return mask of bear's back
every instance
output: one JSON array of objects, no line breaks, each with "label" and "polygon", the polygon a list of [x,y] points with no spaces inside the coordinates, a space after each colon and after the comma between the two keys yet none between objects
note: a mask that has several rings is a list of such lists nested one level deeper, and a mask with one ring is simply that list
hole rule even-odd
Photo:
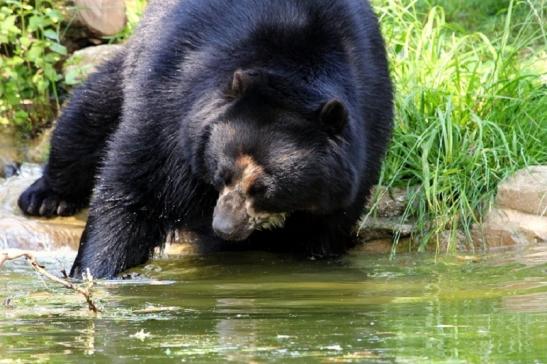
[{"label": "bear's back", "polygon": [[195,120],[197,110],[207,110],[203,103],[215,104],[215,98],[232,78],[233,72],[238,69],[261,68],[285,76],[318,94],[320,98],[341,97],[356,118],[351,129],[352,133],[362,136],[362,141],[353,145],[355,155],[363,156],[362,149],[367,147],[371,160],[383,154],[391,125],[392,93],[384,47],[376,18],[369,4],[363,0],[152,0],[139,27],[128,44],[124,70],[126,102],[124,108],[128,115],[135,113],[146,113],[155,124],[167,120],[187,120],[187,114]]},{"label": "bear's back", "polygon": [[259,61],[269,60],[273,63],[272,57],[279,58],[288,54],[293,55],[300,53],[304,59],[312,56],[315,50],[323,51],[328,48],[344,48],[339,50],[346,53],[357,52],[368,47],[370,37],[379,37],[374,16],[364,0],[277,0],[273,1],[255,0],[178,0],[153,0],[149,5],[141,23],[128,45],[131,61],[140,63],[140,58],[146,58],[140,66],[150,68],[151,63],[166,62],[178,56],[174,62],[183,60],[187,53],[206,50],[216,57],[221,65],[225,62],[225,58],[247,57],[249,63]]}]

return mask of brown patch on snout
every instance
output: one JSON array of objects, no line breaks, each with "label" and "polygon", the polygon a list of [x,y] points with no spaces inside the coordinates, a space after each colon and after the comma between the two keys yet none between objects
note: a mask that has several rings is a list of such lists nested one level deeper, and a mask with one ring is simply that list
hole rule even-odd
[{"label": "brown patch on snout", "polygon": [[230,185],[224,187],[220,194],[215,207],[213,215],[213,230],[220,237],[226,240],[237,241],[246,239],[254,230],[265,229],[269,229],[282,226],[285,219],[285,214],[277,213],[273,214],[262,212],[258,213],[253,209],[252,199],[249,195],[249,190],[257,180],[264,175],[264,171],[262,167],[256,163],[252,157],[248,155],[241,155],[235,162],[235,176]]},{"label": "brown patch on snout", "polygon": [[231,240],[236,241],[245,239],[253,232],[253,226],[251,217],[249,213],[250,202],[248,196],[248,192],[251,187],[262,174],[263,170],[254,160],[251,156],[243,154],[235,160],[235,169],[234,177],[230,185],[224,187],[220,194],[215,207],[213,215],[213,229],[217,235],[226,240]]},{"label": "brown patch on snout", "polygon": [[235,163],[237,171],[239,172],[237,177],[239,177],[235,182],[236,186],[239,185],[241,190],[246,194],[248,193],[253,184],[265,173],[262,167],[256,163],[254,159],[250,155],[244,154],[237,158]]}]

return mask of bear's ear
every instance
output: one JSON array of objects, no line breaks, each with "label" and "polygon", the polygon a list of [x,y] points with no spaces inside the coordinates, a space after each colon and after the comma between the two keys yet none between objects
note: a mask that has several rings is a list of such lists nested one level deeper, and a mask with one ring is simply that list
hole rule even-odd
[{"label": "bear's ear", "polygon": [[331,99],[322,106],[319,117],[321,126],[331,134],[339,134],[344,128],[348,121],[348,113],[346,108],[342,102],[336,99]]},{"label": "bear's ear", "polygon": [[236,70],[233,75],[232,81],[230,87],[229,93],[231,96],[238,97],[243,95],[252,85],[258,81],[260,77],[260,73],[256,71],[252,70]]}]

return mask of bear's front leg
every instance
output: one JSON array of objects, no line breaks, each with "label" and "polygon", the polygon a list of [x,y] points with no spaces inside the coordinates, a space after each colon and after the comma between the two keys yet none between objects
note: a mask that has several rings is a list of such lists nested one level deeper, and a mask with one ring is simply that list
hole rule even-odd
[{"label": "bear's front leg", "polygon": [[103,192],[92,201],[92,205],[87,224],[81,239],[79,251],[70,273],[72,277],[80,278],[88,269],[92,276],[98,278],[112,278],[129,268],[145,263],[148,259],[153,249],[164,241],[165,234],[160,223],[144,212],[143,208],[128,202],[131,196],[121,196],[117,193],[111,194]]}]

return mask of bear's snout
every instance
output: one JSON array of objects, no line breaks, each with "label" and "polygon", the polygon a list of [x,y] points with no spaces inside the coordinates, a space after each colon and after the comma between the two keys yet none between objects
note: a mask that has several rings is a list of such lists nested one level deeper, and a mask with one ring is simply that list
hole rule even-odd
[{"label": "bear's snout", "polygon": [[245,202],[245,198],[241,192],[237,190],[233,190],[229,191],[224,191],[219,197],[213,213],[213,218],[212,227],[215,234],[225,240],[234,241],[238,241],[245,240],[252,233],[253,229],[250,223],[250,218],[246,211]]}]

